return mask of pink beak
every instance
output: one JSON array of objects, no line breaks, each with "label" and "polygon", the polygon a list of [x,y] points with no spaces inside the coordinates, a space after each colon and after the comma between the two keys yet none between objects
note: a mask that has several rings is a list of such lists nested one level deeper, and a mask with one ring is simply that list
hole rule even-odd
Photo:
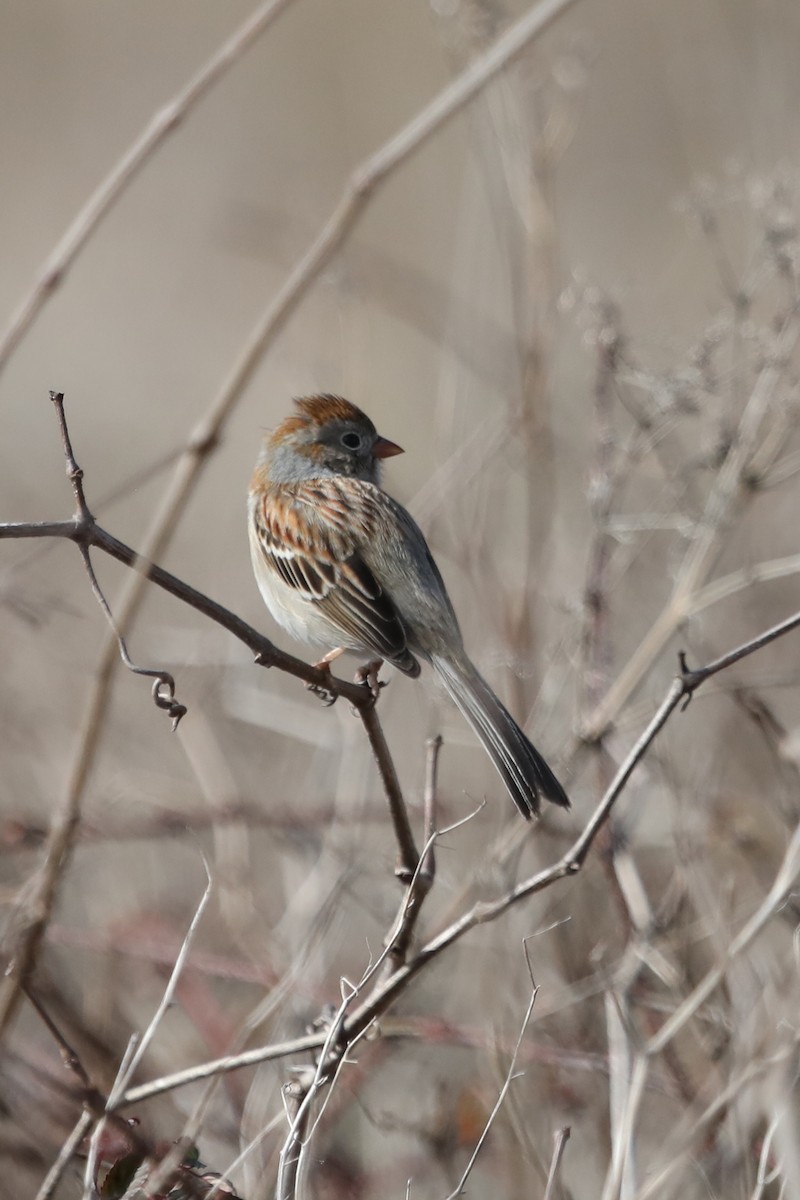
[{"label": "pink beak", "polygon": [[382,437],[378,437],[373,444],[373,457],[380,459],[388,458],[404,453],[403,448],[391,441]]}]

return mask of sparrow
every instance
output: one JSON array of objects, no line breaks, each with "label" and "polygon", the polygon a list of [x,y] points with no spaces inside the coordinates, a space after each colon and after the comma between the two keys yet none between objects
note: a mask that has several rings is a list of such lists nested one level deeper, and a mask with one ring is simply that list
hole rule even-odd
[{"label": "sparrow", "polygon": [[430,664],[483,745],[518,809],[527,820],[539,812],[541,797],[568,809],[570,802],[551,769],[479,673],[466,652],[453,606],[421,530],[408,512],[380,486],[381,462],[404,451],[395,443],[378,435],[373,422],[356,406],[338,395],[320,394],[295,399],[295,410],[265,440],[250,483],[248,503],[249,540],[255,576],[263,599],[276,622],[296,639],[328,649],[318,666],[327,665],[345,649],[383,659],[411,678],[420,675],[420,660]]}]

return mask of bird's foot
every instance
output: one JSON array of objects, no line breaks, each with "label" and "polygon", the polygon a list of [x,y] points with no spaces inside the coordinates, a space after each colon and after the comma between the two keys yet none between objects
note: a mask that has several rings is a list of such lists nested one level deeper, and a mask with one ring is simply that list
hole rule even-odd
[{"label": "bird's foot", "polygon": [[325,681],[315,682],[308,681],[305,685],[306,689],[319,698],[327,708],[335,703],[338,695],[332,683],[332,676],[330,660],[326,654],[319,662],[312,664],[315,669],[323,673]]},{"label": "bird's foot", "polygon": [[355,674],[355,682],[368,687],[372,696],[374,702],[377,702],[382,688],[386,686],[386,682],[379,680],[378,676],[384,661],[381,657],[368,662],[359,668]]}]

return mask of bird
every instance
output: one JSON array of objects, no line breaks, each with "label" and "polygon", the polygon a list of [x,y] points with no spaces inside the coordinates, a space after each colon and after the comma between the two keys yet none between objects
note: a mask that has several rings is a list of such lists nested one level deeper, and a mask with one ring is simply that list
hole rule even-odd
[{"label": "bird", "polygon": [[465,650],[456,614],[424,535],[410,514],[380,486],[382,461],[404,452],[397,444],[379,435],[371,419],[350,401],[338,395],[324,393],[295,398],[295,410],[264,438],[248,492],[248,527],[253,569],[261,595],[275,622],[297,640],[329,649],[317,665],[330,670],[330,663],[346,649],[386,661],[412,679],[420,674],[420,661],[429,663],[484,747],[519,811],[527,820],[539,813],[541,798],[568,809],[571,803],[556,776],[478,671]]}]

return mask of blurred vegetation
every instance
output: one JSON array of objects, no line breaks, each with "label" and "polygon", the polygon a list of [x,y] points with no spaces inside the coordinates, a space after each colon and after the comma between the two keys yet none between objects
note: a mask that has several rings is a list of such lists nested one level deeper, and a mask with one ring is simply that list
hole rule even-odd
[{"label": "blurred vegetation", "polygon": [[[269,623],[250,573],[243,498],[260,437],[300,394],[326,389],[352,397],[405,452],[385,481],[421,522],[441,566],[473,656],[567,783],[574,807],[524,827],[477,743],[431,681],[391,678],[377,707],[421,848],[428,738],[442,733],[435,812],[439,828],[473,817],[437,841],[435,880],[416,919],[411,957],[477,905],[495,903],[567,853],[667,691],[683,650],[696,668],[798,611],[800,493],[798,223],[800,9],[790,0],[576,1],[458,115],[387,177],[246,376],[211,438],[206,422],[252,335],[364,164],[528,9],[521,3],[292,0],[171,128],[166,107],[253,10],[252,0],[40,3],[7,7],[0,49],[5,174],[0,339],[32,296],[39,308],[2,363],[2,521],[67,520],[73,506],[48,389],[63,390],[89,505],[104,527],[301,656]],[[91,1132],[130,1049],[174,989],[128,1084],[135,1087],[229,1054],[317,1036],[378,959],[402,901],[387,804],[363,728],[344,699],[326,710],[290,676],[260,669],[229,633],[150,586],[126,629],[133,660],[171,672],[188,712],[174,736],[142,679],[123,670],[75,548],[63,542],[5,541],[2,548],[0,843],[6,960],[39,919],[43,938],[0,1045],[0,1195],[35,1197],[73,1130],[76,1148],[54,1195],[81,1197]],[[315,1090],[302,1170],[287,1194],[318,1198],[451,1195],[508,1084],[465,1187],[473,1195],[766,1200],[800,1195],[797,1083],[800,653],[792,633],[711,679],[657,737],[602,830],[583,870],[474,927],[416,975],[346,1057],[333,1086]],[[91,1150],[99,1193],[273,1196],[294,1110],[315,1077],[308,1050],[175,1087],[122,1107]],[[61,273],[49,256],[84,206],[159,112],[167,135]],[[131,603],[132,573],[96,555],[95,570],[117,620]],[[132,1172],[169,1154],[177,1175],[156,1180]],[[206,862],[213,887],[189,945],[185,939],[206,887]],[[555,1135],[572,1131],[550,1186]]]}]

